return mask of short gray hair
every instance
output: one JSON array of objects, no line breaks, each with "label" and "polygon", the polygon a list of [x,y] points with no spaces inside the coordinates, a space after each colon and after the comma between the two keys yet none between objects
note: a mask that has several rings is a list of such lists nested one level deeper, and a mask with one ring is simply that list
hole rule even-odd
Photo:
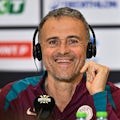
[{"label": "short gray hair", "polygon": [[90,40],[89,26],[86,20],[82,14],[82,13],[75,9],[74,9],[67,7],[63,7],[61,8],[55,9],[49,12],[41,21],[38,28],[39,29],[39,33],[40,32],[44,24],[49,18],[53,17],[58,18],[62,16],[67,16],[71,17],[76,18],[82,21],[86,29],[87,33],[88,40],[89,38]]}]

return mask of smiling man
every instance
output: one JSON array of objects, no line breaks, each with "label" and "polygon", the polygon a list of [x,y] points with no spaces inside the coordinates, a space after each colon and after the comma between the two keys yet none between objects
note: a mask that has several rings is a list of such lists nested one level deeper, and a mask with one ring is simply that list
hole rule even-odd
[{"label": "smiling man", "polygon": [[[96,120],[96,112],[101,111],[108,112],[108,120],[120,120],[120,108],[118,105],[120,102],[116,100],[120,98],[120,89],[116,87],[111,83],[107,81],[109,73],[109,68],[91,61],[86,63],[86,59],[89,53],[91,48],[89,45],[91,45],[90,39],[89,26],[81,13],[77,10],[66,7],[63,8],[60,8],[49,12],[42,20],[39,26],[39,42],[37,45],[38,48],[37,51],[42,57],[42,59],[46,69],[40,76],[35,76],[21,80],[17,82],[11,83],[1,90],[0,95],[0,117],[3,120],[34,120],[36,119],[41,120],[42,112],[43,108],[40,108],[40,112],[36,114],[36,110],[34,108],[34,100],[39,96],[43,95],[42,99],[46,100],[46,96],[50,96],[54,98],[55,104],[50,115],[45,120],[76,120],[76,115],[75,117],[77,111],[83,111],[87,113],[87,120]],[[41,48],[41,52],[38,52],[40,50]]]},{"label": "smiling man", "polygon": [[[66,16],[62,16],[58,18],[55,18],[53,17],[46,21],[40,33],[41,35],[40,37],[42,50],[43,52],[43,60],[47,70],[50,76],[47,77],[51,77],[57,80],[68,81],[68,82],[73,81],[76,77],[76,76],[80,77],[81,76],[80,71],[85,61],[86,53],[85,53],[88,40],[89,39],[86,34],[86,30],[82,22],[81,23],[78,19]],[[86,39],[87,37],[87,41]]]}]

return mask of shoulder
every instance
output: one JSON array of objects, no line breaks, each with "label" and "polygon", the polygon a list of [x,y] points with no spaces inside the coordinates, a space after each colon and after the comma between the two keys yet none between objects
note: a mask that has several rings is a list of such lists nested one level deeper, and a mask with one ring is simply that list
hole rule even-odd
[{"label": "shoulder", "polygon": [[38,76],[28,77],[14,82],[10,83],[3,88],[2,89],[1,93],[0,91],[0,96],[2,99],[0,101],[3,100],[2,103],[4,100],[5,104],[4,108],[7,109],[11,101],[17,98],[21,92],[25,91],[26,89],[27,91],[28,86],[33,86],[33,87],[37,85],[38,85],[38,84],[44,76],[44,73],[46,72],[44,72],[39,75],[41,76]]},{"label": "shoulder", "polygon": [[114,91],[120,90],[120,88],[115,85],[114,83],[110,82],[109,81],[106,85],[106,89],[107,91],[111,91],[111,93],[116,92]]},{"label": "shoulder", "polygon": [[8,84],[4,87],[2,88],[1,92],[5,92],[3,93],[7,92],[5,93],[7,94],[12,91],[16,92],[17,93],[18,93],[23,90],[25,89],[30,85],[34,86],[38,84],[40,81],[42,77],[43,76],[35,76],[31,77],[27,77],[23,79],[16,81],[12,82]]},{"label": "shoulder", "polygon": [[44,71],[42,72],[41,72],[39,76],[35,76],[29,77],[24,78],[17,81],[12,82],[8,84],[4,87],[3,87],[1,92],[4,91],[5,92],[6,91],[10,92],[12,89],[17,92],[21,92],[19,91],[26,89],[26,87],[30,86],[29,85],[33,86],[37,85],[44,76],[45,75],[45,71]]},{"label": "shoulder", "polygon": [[[120,88],[116,86],[116,85],[111,82],[108,82],[106,86],[107,96],[108,94],[108,99],[110,103],[113,107],[115,109],[117,109],[118,105],[120,102],[117,100],[120,99]],[[120,109],[120,108],[119,107],[119,109]]]}]

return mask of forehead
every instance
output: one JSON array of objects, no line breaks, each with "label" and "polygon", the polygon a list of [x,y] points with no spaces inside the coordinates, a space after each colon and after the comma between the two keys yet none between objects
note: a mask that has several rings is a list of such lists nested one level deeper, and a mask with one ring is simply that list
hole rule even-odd
[{"label": "forehead", "polygon": [[52,17],[48,18],[46,22],[44,24],[41,30],[42,35],[43,34],[47,33],[51,34],[49,33],[54,32],[56,33],[57,32],[61,33],[59,32],[66,31],[65,33],[69,32],[67,31],[71,32],[69,31],[73,32],[73,31],[75,32],[86,31],[84,23],[79,19],[72,17],[66,16],[62,16],[60,17]]},{"label": "forehead", "polygon": [[79,19],[74,17],[66,16],[60,16],[58,17],[51,17],[46,20],[43,26],[43,27],[47,25],[51,25],[50,24],[52,25],[52,23],[55,24],[68,23],[75,24],[79,24],[84,25],[84,23]]}]

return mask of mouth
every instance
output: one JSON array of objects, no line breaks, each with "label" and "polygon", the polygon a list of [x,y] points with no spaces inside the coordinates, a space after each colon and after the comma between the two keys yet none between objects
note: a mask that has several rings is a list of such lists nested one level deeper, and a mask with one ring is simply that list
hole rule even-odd
[{"label": "mouth", "polygon": [[68,68],[69,67],[73,64],[74,64],[76,57],[75,56],[71,54],[63,55],[59,54],[61,55],[57,55],[53,56],[53,59],[57,66],[58,65],[60,67],[64,68]]},{"label": "mouth", "polygon": [[69,59],[55,59],[55,62],[60,63],[69,63],[73,60]]},{"label": "mouth", "polygon": [[68,58],[70,59],[66,58],[58,58],[54,60],[56,61],[55,62],[61,67],[69,67],[69,65],[71,65],[73,61],[73,59]]}]

